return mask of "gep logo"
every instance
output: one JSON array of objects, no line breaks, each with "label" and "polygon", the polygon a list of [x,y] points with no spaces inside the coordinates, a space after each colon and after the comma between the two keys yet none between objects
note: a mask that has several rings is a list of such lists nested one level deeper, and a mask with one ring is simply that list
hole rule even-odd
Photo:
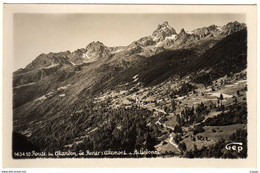
[{"label": "gep logo", "polygon": [[234,143],[230,143],[225,146],[226,149],[228,150],[237,151],[239,153],[243,150],[243,146],[242,148],[243,143],[241,142],[232,142]]}]

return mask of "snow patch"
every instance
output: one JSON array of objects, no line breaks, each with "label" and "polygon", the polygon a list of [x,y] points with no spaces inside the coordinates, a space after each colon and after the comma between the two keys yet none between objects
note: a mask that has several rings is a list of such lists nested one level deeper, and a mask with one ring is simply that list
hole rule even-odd
[{"label": "snow patch", "polygon": [[27,137],[30,137],[32,134],[32,132],[28,129],[23,131],[22,130],[21,134]]},{"label": "snow patch", "polygon": [[59,97],[65,97],[65,94],[60,94]]},{"label": "snow patch", "polygon": [[37,101],[41,101],[47,99],[47,97],[45,95],[41,97],[37,99],[35,100]]},{"label": "snow patch", "polygon": [[116,128],[119,130],[123,129],[122,128],[122,126],[117,126]]},{"label": "snow patch", "polygon": [[182,99],[186,98],[186,96],[183,96],[175,98],[178,100],[182,100]]},{"label": "snow patch", "polygon": [[138,74],[134,76],[133,75],[133,79],[134,79],[138,78]]},{"label": "snow patch", "polygon": [[64,86],[58,88],[57,91],[66,90],[69,86],[70,88],[71,84],[68,84]]},{"label": "snow patch", "polygon": [[165,40],[168,39],[174,39],[172,40],[176,39],[176,36],[178,35],[174,34],[173,35],[166,37]]},{"label": "snow patch", "polygon": [[99,129],[97,127],[93,129],[88,133],[93,133],[95,131]]},{"label": "snow patch", "polygon": [[139,81],[138,80],[138,74],[134,76],[133,79],[134,79],[133,82]]},{"label": "snow patch", "polygon": [[91,59],[91,58],[87,53],[86,51],[84,54],[83,52],[83,58]]},{"label": "snow patch", "polygon": [[161,38],[157,36],[154,36],[152,37],[153,41],[157,41],[156,42]]},{"label": "snow patch", "polygon": [[46,69],[52,68],[58,66],[58,64],[52,64],[48,66],[43,69]]},{"label": "snow patch", "polygon": [[154,47],[160,47],[160,46],[162,42],[158,42]]},{"label": "snow patch", "polygon": [[217,26],[217,28],[215,28],[219,31],[223,31],[222,30],[221,26]]},{"label": "snow patch", "polygon": [[67,145],[62,146],[65,148],[72,148],[73,144],[69,144]]},{"label": "snow patch", "polygon": [[33,83],[30,83],[18,86],[14,87],[14,88],[18,89],[17,88],[25,87],[26,86],[30,86],[35,84],[35,82],[31,82]]},{"label": "snow patch", "polygon": [[71,61],[70,62],[73,66],[77,65]]},{"label": "snow patch", "polygon": [[53,95],[56,93],[52,91],[48,93],[45,95],[48,97],[54,96]]},{"label": "snow patch", "polygon": [[123,49],[119,49],[115,51],[110,52],[113,54],[123,51]]}]

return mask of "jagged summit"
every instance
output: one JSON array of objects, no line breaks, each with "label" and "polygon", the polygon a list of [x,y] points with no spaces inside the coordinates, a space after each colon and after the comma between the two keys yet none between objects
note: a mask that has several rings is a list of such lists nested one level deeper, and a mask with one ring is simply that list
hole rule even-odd
[{"label": "jagged summit", "polygon": [[229,22],[227,25],[231,24],[239,26],[238,25],[240,26],[241,25],[246,25],[243,23],[241,23],[237,21],[233,21],[235,22]]},{"label": "jagged summit", "polygon": [[169,25],[167,21],[163,22],[163,23],[158,25],[157,29],[152,33],[152,37],[153,36],[155,41],[157,42],[162,41],[166,38],[164,37],[168,37],[174,35],[176,35],[177,34],[174,28]]},{"label": "jagged summit", "polygon": [[105,46],[102,42],[98,41],[93,41],[87,45],[87,47],[92,46]]},{"label": "jagged summit", "polygon": [[184,28],[182,28],[180,32],[181,33],[186,33]]},{"label": "jagged summit", "polygon": [[222,29],[222,33],[226,35],[229,35],[230,34],[238,31],[241,30],[246,27],[246,24],[244,23],[240,23],[236,21],[232,22],[230,22],[223,26]]},{"label": "jagged summit", "polygon": [[86,50],[87,52],[92,51],[97,51],[103,53],[103,50],[104,52],[107,48],[102,42],[98,41],[94,42],[94,41],[90,43],[89,44],[86,48]]},{"label": "jagged summit", "polygon": [[157,30],[159,30],[165,27],[170,27],[167,21],[162,22],[164,23],[158,25]]},{"label": "jagged summit", "polygon": [[105,46],[102,42],[98,41],[96,42],[91,42],[86,48],[85,57],[87,57],[87,59],[95,59],[99,58],[106,57],[110,54],[110,52],[107,46]]},{"label": "jagged summit", "polygon": [[101,58],[105,58],[109,56],[110,55],[110,51],[108,47],[103,44],[102,42],[98,41],[94,41],[90,43],[85,47],[87,48],[78,49],[70,54],[69,57],[70,61],[74,64],[81,64],[85,62],[86,63],[95,61]]},{"label": "jagged summit", "polygon": [[43,53],[38,56],[38,57],[29,64],[27,65],[25,69],[28,70],[33,70],[42,69],[51,68],[57,66],[71,65],[71,63],[69,61],[67,56],[72,52],[69,51],[63,51],[65,52],[61,52],[55,53],[51,52],[47,54]]},{"label": "jagged summit", "polygon": [[194,34],[202,38],[209,36],[213,36],[215,37],[219,35],[228,35],[241,30],[247,26],[244,23],[240,23],[236,21],[232,22],[230,22],[223,26],[218,26],[214,24],[210,25],[211,26],[199,28],[192,31],[192,34]]},{"label": "jagged summit", "polygon": [[169,25],[168,21],[165,21],[160,24],[157,27],[152,34],[152,35],[140,38],[129,45],[125,47],[121,47],[115,48],[108,47],[99,41],[93,41],[88,44],[85,48],[78,49],[72,52],[67,51],[56,53],[51,52],[47,54],[41,53],[36,59],[26,66],[25,70],[43,69],[57,66],[61,64],[61,66],[74,64],[81,64],[85,62],[91,62],[99,60],[99,59],[108,57],[114,54],[119,53],[123,55],[138,54],[144,56],[150,56],[155,54],[164,50],[163,48],[179,48],[193,45],[197,41],[205,38],[212,37],[217,37],[221,38],[241,30],[246,27],[246,24],[236,21],[230,22],[222,26],[218,26],[214,24],[204,27],[196,29],[190,32],[186,32],[184,28],[177,34],[175,29]]}]

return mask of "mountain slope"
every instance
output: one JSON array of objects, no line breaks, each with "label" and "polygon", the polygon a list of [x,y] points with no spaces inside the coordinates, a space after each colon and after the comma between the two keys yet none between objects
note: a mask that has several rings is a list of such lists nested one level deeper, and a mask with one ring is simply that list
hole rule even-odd
[{"label": "mountain slope", "polygon": [[242,71],[242,70],[246,69],[247,65],[247,31],[248,30],[244,29],[242,30],[234,33],[228,36],[215,45],[215,46],[207,51],[194,66],[193,71],[198,71],[204,69],[211,69],[210,73],[199,76],[197,78],[193,79],[198,82],[207,83],[209,83],[205,81],[211,81],[223,76],[227,74],[228,75]]},{"label": "mountain slope", "polygon": [[110,50],[109,48],[102,43],[98,41],[96,42],[92,42],[85,48],[79,49],[75,51],[68,55],[69,60],[74,64],[79,64],[93,62],[99,60],[99,59],[108,57],[111,55]]},{"label": "mountain slope", "polygon": [[[133,146],[153,148],[157,140],[150,137],[164,135],[158,132],[157,126],[147,127],[148,122],[157,122],[153,113],[166,114],[167,110],[163,108],[150,109],[149,107],[138,107],[139,102],[134,100],[144,92],[152,92],[146,95],[157,95],[151,89],[162,87],[163,92],[171,91],[172,86],[178,85],[171,95],[179,95],[184,90],[183,94],[189,92],[194,88],[202,84],[209,85],[215,80],[225,76],[240,72],[247,68],[247,30],[237,24],[228,24],[225,28],[223,34],[212,34],[204,29],[190,34],[183,29],[178,35],[173,28],[168,28],[168,22],[157,27],[158,32],[153,33],[159,40],[153,40],[153,36],[144,37],[126,47],[109,48],[98,42],[91,43],[87,48],[80,49],[72,53],[68,52],[55,54],[42,55],[25,68],[15,72],[13,94],[14,103],[13,108],[13,124],[15,132],[27,137],[34,147],[47,151],[60,150],[82,137],[88,145],[83,147],[95,149],[109,149],[116,144],[118,148],[133,150]],[[119,93],[122,99],[118,101],[132,107],[124,107],[114,108],[112,101],[118,97],[115,93]],[[164,45],[169,36],[165,32],[174,35],[169,43],[178,46],[169,48],[160,47],[157,43]],[[152,146],[144,145],[149,140]],[[174,82],[170,85],[166,84],[168,80]],[[143,53],[149,50],[153,51],[149,54]],[[138,140],[130,137],[138,135]],[[212,33],[218,28],[213,26]],[[163,95],[155,99],[162,100]],[[188,87],[187,92],[182,87]],[[121,131],[125,132],[126,136],[122,135]],[[224,33],[230,34],[225,38]],[[172,143],[172,133],[170,139]]]}]

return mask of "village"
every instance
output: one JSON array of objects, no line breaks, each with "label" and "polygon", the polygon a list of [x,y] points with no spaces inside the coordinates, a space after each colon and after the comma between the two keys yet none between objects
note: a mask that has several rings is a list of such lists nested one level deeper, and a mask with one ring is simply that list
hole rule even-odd
[{"label": "village", "polygon": [[[95,98],[95,102],[109,102],[109,108],[114,109],[121,107],[127,109],[131,107],[140,107],[149,110],[153,112],[154,121],[147,124],[148,127],[152,123],[156,124],[165,135],[158,137],[162,141],[154,147],[162,154],[170,154],[179,155],[184,153],[179,146],[185,143],[185,150],[194,150],[194,146],[199,149],[205,146],[209,146],[214,144],[223,137],[226,138],[244,125],[234,125],[223,127],[204,127],[203,133],[194,134],[194,129],[209,118],[214,118],[223,112],[227,112],[230,110],[221,110],[221,107],[227,107],[236,102],[246,102],[246,71],[242,71],[242,72],[235,74],[230,77],[225,76],[213,82],[212,85],[205,87],[200,84],[192,83],[189,76],[185,77],[180,80],[169,80],[159,85],[151,87],[142,87],[138,80],[138,75],[133,76],[133,87],[129,90],[111,90]],[[176,128],[179,124],[177,118],[183,116],[184,112],[192,109],[197,110],[202,104],[206,111],[207,110],[199,122],[194,122],[189,125],[183,125],[181,128],[181,133],[177,132]],[[176,91],[180,90],[182,85],[188,83],[197,87],[194,90],[188,91],[186,95],[172,95],[170,91]]]}]

